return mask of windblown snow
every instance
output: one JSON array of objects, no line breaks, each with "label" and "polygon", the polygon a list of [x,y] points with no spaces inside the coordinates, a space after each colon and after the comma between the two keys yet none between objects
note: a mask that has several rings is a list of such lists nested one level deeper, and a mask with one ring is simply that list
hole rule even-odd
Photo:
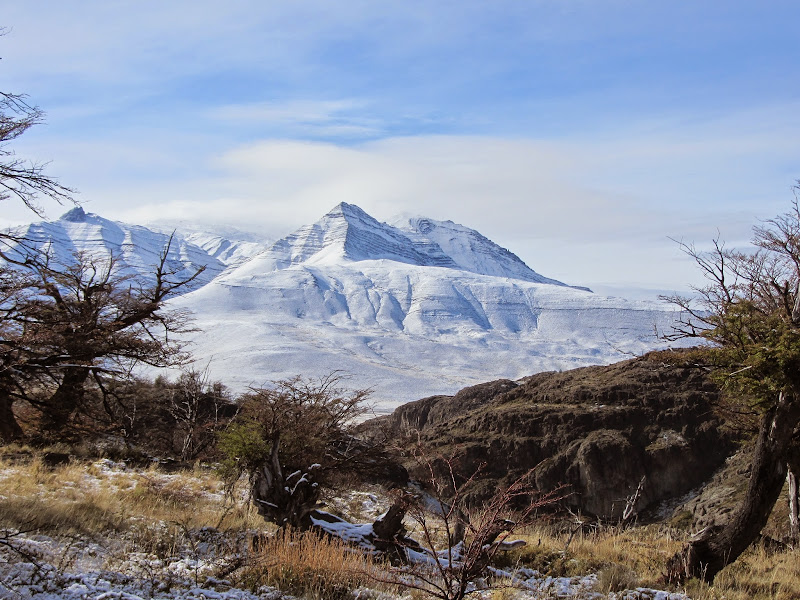
[{"label": "windblown snow", "polygon": [[[427,395],[452,393],[467,385],[499,378],[517,378],[545,370],[559,370],[594,364],[609,364],[665,345],[656,332],[668,331],[678,315],[669,305],[601,296],[540,275],[513,254],[470,228],[451,222],[418,217],[382,224],[357,207],[343,202],[317,221],[267,246],[229,242],[215,234],[177,232],[169,257],[184,266],[187,273],[203,264],[207,268],[192,291],[171,301],[172,306],[193,312],[195,332],[188,335],[197,364],[236,390],[296,375],[315,377],[338,371],[351,377],[348,386],[373,389],[373,399],[381,411]],[[87,251],[112,253],[145,277],[169,237],[145,228],[114,223],[76,209],[55,222],[29,226],[27,236],[59,247],[59,252]]]}]

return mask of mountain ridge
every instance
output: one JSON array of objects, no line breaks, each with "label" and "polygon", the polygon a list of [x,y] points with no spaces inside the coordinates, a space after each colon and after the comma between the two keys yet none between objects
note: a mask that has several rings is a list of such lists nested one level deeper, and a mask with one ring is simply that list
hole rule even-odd
[{"label": "mountain ridge", "polygon": [[[409,219],[402,227],[379,222],[356,205],[341,202],[315,223],[303,227],[275,243],[268,251],[276,255],[276,261],[281,267],[305,262],[316,263],[339,259],[358,261],[383,259],[420,266],[452,268],[484,275],[494,275],[556,285],[566,285],[559,281],[542,276],[531,269],[517,256],[474,230],[450,221],[438,221],[424,217]],[[480,254],[482,260],[473,259]]]},{"label": "mountain ridge", "polygon": [[[670,329],[678,313],[658,303],[605,297],[539,275],[513,254],[472,229],[452,222],[415,217],[397,226],[379,222],[356,206],[342,202],[321,218],[268,246],[237,247],[240,255],[224,254],[233,247],[223,237],[194,231],[189,236],[177,231],[169,259],[188,272],[206,264],[206,270],[191,291],[170,300],[170,306],[193,313],[195,331],[185,336],[199,365],[207,366],[211,375],[237,390],[300,374],[314,378],[334,371],[351,373],[353,387],[371,387],[382,411],[427,395],[452,393],[465,386],[495,378],[516,379],[540,371],[610,363],[666,345],[652,333]],[[101,255],[116,254],[125,267],[145,277],[148,264],[153,265],[170,236],[141,227],[113,222],[75,209],[56,222],[33,223],[24,232],[40,245],[51,244],[65,261],[77,250]]]},{"label": "mountain ridge", "polygon": [[117,273],[134,277],[145,285],[153,284],[153,270],[160,260],[164,250],[168,247],[167,266],[180,278],[189,278],[202,268],[203,272],[189,284],[184,292],[195,290],[207,284],[226,269],[226,265],[198,246],[179,236],[154,231],[144,226],[127,224],[106,219],[77,206],[66,212],[57,220],[36,222],[13,229],[13,235],[20,242],[8,242],[8,251],[22,257],[31,250],[48,251],[54,263],[64,265],[74,263],[78,254],[100,264],[108,264],[112,259]]}]

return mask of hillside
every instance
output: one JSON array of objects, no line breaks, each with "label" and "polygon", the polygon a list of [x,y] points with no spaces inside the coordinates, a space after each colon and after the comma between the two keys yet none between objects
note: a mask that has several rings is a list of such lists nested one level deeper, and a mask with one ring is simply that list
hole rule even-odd
[{"label": "hillside", "polygon": [[315,223],[301,228],[243,264],[222,274],[208,285],[175,301],[174,305],[194,312],[198,332],[191,337],[199,361],[236,389],[298,374],[318,376],[339,370],[352,375],[351,386],[372,388],[379,410],[385,412],[401,404],[430,394],[453,393],[466,385],[500,377],[515,379],[535,372],[609,363],[665,345],[654,332],[668,331],[678,314],[667,305],[605,297],[541,276],[513,254],[473,230],[450,222],[419,218],[404,220],[400,227],[380,223],[353,205],[340,204]]},{"label": "hillside", "polygon": [[655,508],[661,503],[679,498],[708,479],[733,450],[733,436],[711,411],[720,391],[701,370],[676,363],[673,353],[657,353],[607,366],[586,367],[566,372],[539,373],[518,382],[500,380],[463,389],[453,396],[434,396],[401,406],[392,415],[374,420],[366,426],[388,428],[401,445],[405,439],[420,440],[436,455],[460,457],[462,473],[468,474],[482,465],[481,488],[487,494],[533,468],[537,486],[544,491],[565,483],[569,486],[567,504],[585,514],[612,521],[619,521],[627,500],[644,481],[635,509],[638,514]]}]

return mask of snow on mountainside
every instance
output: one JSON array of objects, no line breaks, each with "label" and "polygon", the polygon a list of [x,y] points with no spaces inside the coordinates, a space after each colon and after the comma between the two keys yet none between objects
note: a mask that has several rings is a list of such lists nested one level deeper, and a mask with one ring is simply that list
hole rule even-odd
[{"label": "snow on mountainside", "polygon": [[210,363],[211,374],[236,388],[263,384],[272,379],[300,374],[316,377],[337,369],[353,375],[352,386],[375,388],[375,400],[384,409],[434,393],[450,393],[466,385],[501,377],[516,378],[539,371],[610,363],[663,345],[652,332],[668,330],[677,314],[659,303],[608,298],[540,276],[512,254],[474,231],[459,225],[422,218],[410,220],[401,228],[377,222],[358,207],[342,203],[314,224],[303,227],[238,267],[230,269],[203,288],[175,300],[175,305],[194,311],[198,332],[191,337],[200,364]]},{"label": "snow on mountainside", "polygon": [[[110,221],[92,213],[87,213],[79,206],[65,213],[59,220],[38,222],[15,230],[14,235],[24,239],[26,245],[49,250],[55,263],[65,265],[73,262],[76,253],[82,253],[104,263],[112,255],[117,262],[116,267],[120,274],[133,275],[145,283],[149,282],[154,266],[158,264],[160,257],[170,238],[168,234],[156,232],[144,227]],[[167,258],[169,268],[175,270],[178,277],[187,278],[194,274],[201,266],[206,270],[187,286],[187,291],[202,287],[223,271],[226,265],[195,244],[177,236],[172,242]]]},{"label": "snow on mountainside", "polygon": [[531,269],[514,254],[492,242],[476,231],[449,221],[443,222],[423,218],[409,219],[401,228],[379,222],[355,205],[340,203],[320,220],[299,230],[274,244],[266,253],[274,262],[274,268],[279,269],[302,263],[312,264],[340,260],[358,261],[383,259],[411,265],[457,269],[484,275],[492,275],[556,285],[566,285],[560,282],[543,277]]},{"label": "snow on mountainside", "polygon": [[[660,303],[606,297],[541,276],[510,252],[471,229],[451,222],[415,217],[391,225],[379,222],[356,206],[342,203],[315,222],[268,246],[255,240],[229,239],[219,230],[207,234],[190,226],[179,226],[169,254],[170,266],[187,276],[206,265],[190,292],[171,300],[172,305],[194,312],[196,331],[188,336],[199,365],[236,390],[295,375],[320,376],[338,370],[352,375],[351,387],[373,387],[375,400],[382,410],[435,393],[452,393],[466,385],[503,377],[517,378],[538,372],[614,362],[663,345],[653,331],[668,331],[677,314]],[[144,227],[113,222],[75,208],[56,221],[35,223],[14,232],[40,248],[48,248],[58,262],[68,263],[78,251],[102,259],[115,255],[120,271],[147,278],[170,236]]]},{"label": "snow on mountainside", "polygon": [[175,232],[186,241],[200,247],[213,257],[228,266],[240,264],[269,246],[270,241],[262,237],[223,225],[216,225],[210,230],[208,226],[189,220],[161,220],[146,224],[152,230],[169,234]]},{"label": "snow on mountainside", "polygon": [[198,246],[204,250],[211,256],[215,258],[227,266],[240,264],[247,260],[264,249],[264,243],[228,239],[219,235],[196,232],[186,235],[184,239],[189,242]]},{"label": "snow on mountainside", "polygon": [[532,270],[518,257],[506,249],[499,246],[476,231],[450,221],[437,221],[422,217],[405,218],[396,223],[399,229],[411,239],[420,244],[434,244],[452,259],[457,268],[480,274],[506,277],[541,283],[565,285],[558,281],[544,277]]}]

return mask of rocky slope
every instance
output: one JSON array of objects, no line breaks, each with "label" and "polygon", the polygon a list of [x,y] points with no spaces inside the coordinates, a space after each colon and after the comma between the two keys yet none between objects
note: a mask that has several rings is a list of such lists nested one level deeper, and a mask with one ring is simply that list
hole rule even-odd
[{"label": "rocky slope", "polygon": [[483,463],[482,488],[476,494],[487,494],[533,468],[537,487],[545,491],[566,483],[570,487],[566,505],[604,520],[620,520],[627,500],[645,480],[634,510],[638,513],[683,494],[703,483],[725,460],[733,449],[733,437],[711,411],[719,390],[697,369],[676,364],[673,353],[653,353],[609,366],[586,367],[566,372],[540,373],[518,382],[501,380],[466,388],[452,396],[435,396],[401,406],[392,415],[375,420],[370,425],[388,427],[398,441],[418,438],[436,454],[460,456],[462,472],[469,473]]}]

